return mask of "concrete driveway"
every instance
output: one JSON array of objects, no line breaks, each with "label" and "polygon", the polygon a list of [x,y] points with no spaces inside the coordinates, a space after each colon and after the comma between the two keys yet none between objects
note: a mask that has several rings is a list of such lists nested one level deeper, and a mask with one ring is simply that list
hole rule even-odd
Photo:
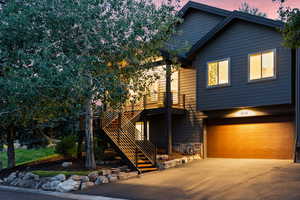
[{"label": "concrete driveway", "polygon": [[258,199],[267,200],[300,200],[300,164],[292,164],[291,161],[279,160],[240,159],[205,159],[207,160],[196,161],[179,168],[175,168],[159,172],[156,172],[144,175],[140,178],[135,178],[117,183],[98,186],[82,192],[87,194],[121,198],[136,200],[185,200],[189,199],[200,200],[205,200],[209,199],[218,200],[254,200]]}]

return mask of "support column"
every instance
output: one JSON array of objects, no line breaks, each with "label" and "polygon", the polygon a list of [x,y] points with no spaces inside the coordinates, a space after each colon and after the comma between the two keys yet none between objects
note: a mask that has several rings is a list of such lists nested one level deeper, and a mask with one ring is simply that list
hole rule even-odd
[{"label": "support column", "polygon": [[168,144],[168,148],[167,150],[168,154],[171,154],[172,152],[172,112],[171,114],[172,103],[171,84],[171,63],[167,63],[166,70],[166,85],[165,105],[166,111],[165,115],[166,123],[166,132]]},{"label": "support column", "polygon": [[145,118],[143,118],[143,124],[144,136],[144,140],[147,140],[148,130],[147,123],[147,119]]},{"label": "support column", "polygon": [[296,123],[295,137],[295,149],[294,158],[294,162],[297,162],[298,156],[298,148],[300,129],[300,49],[297,49],[296,52],[296,85],[295,90],[296,96],[295,94],[296,99],[295,100],[296,108],[295,125]]}]

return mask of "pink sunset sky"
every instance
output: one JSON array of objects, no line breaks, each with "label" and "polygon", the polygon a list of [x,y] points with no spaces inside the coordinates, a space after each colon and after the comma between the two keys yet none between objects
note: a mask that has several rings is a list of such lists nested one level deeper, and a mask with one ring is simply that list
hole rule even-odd
[{"label": "pink sunset sky", "polygon": [[[267,17],[270,18],[277,18],[278,3],[273,3],[272,0],[246,0],[250,6],[259,8],[261,11],[267,13]],[[192,1],[197,2],[220,8],[222,8],[228,10],[237,10],[242,2],[246,1],[244,0],[194,0]],[[300,8],[300,0],[287,0],[287,3],[284,5],[289,6],[293,8]],[[184,4],[188,2],[188,0],[182,0],[182,4]]]}]

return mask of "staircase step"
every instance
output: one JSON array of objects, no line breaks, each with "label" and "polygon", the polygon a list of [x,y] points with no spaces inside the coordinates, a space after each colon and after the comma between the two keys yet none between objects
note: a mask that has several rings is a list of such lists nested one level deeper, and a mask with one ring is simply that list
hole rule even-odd
[{"label": "staircase step", "polygon": [[140,164],[147,164],[152,163],[148,160],[138,160],[137,163]]},{"label": "staircase step", "polygon": [[150,168],[154,166],[150,163],[151,164],[138,164],[137,167],[140,168]]},{"label": "staircase step", "polygon": [[156,171],[159,169],[154,167],[152,168],[139,168],[139,169],[142,173],[145,172]]}]

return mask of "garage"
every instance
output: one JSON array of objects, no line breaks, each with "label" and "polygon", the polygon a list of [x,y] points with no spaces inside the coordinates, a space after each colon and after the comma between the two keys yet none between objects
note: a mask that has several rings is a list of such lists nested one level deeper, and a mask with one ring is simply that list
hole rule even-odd
[{"label": "garage", "polygon": [[222,120],[211,122],[207,124],[207,156],[215,158],[252,158],[275,159],[293,159],[294,137],[294,128],[293,121],[284,117],[275,117],[264,119],[259,118],[251,119],[240,119]]}]

